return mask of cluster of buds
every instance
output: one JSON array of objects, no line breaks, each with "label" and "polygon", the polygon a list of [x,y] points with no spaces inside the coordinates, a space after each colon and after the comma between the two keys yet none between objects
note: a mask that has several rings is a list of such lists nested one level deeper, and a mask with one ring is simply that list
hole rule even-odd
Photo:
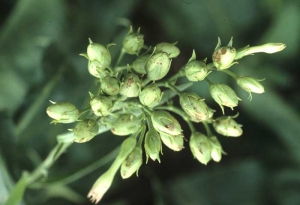
[{"label": "cluster of buds", "polygon": [[[201,163],[206,165],[211,160],[219,162],[225,153],[217,137],[217,133],[227,137],[240,137],[243,132],[241,126],[235,120],[237,116],[225,116],[225,106],[233,109],[237,106],[240,99],[232,88],[225,84],[214,83],[208,79],[208,75],[212,75],[214,71],[228,74],[234,78],[238,86],[249,93],[249,99],[253,98],[251,93],[264,93],[264,87],[257,79],[247,76],[239,76],[228,69],[243,57],[258,52],[273,53],[284,49],[285,44],[271,43],[253,47],[247,46],[241,49],[234,49],[232,38],[226,47],[221,47],[220,38],[212,55],[212,62],[207,64],[207,57],[203,60],[197,60],[195,50],[192,51],[192,56],[178,72],[168,76],[173,58],[179,57],[180,51],[175,43],[162,42],[152,47],[144,45],[144,36],[140,32],[140,28],[135,33],[131,26],[129,32],[124,38],[119,58],[112,67],[112,58],[108,49],[111,44],[107,46],[95,43],[90,38],[86,54],[80,54],[88,60],[87,71],[95,78],[97,83],[98,93],[89,93],[89,106],[81,111],[74,105],[68,102],[53,102],[47,109],[47,114],[53,119],[52,123],[77,123],[71,130],[74,134],[73,142],[78,143],[84,143],[89,141],[99,134],[99,126],[105,126],[116,136],[127,136],[122,145],[119,154],[107,172],[101,175],[92,188],[88,196],[92,202],[98,203],[109,188],[118,169],[123,179],[131,177],[142,166],[144,152],[146,157],[146,163],[150,160],[161,162],[160,156],[165,147],[177,152],[184,148],[185,141],[189,141],[189,145],[192,155]],[[211,97],[220,106],[223,116],[213,117],[217,111],[208,106],[204,98],[200,97],[201,93],[185,92],[186,88],[200,81],[206,81]],[[182,118],[188,125],[191,131],[191,136],[185,136],[178,116]],[[174,106],[171,102],[173,96],[172,92],[179,96],[179,107]],[[124,54],[136,56],[134,62],[123,62]],[[176,80],[181,77],[186,77],[191,83],[179,85]],[[197,130],[195,124],[203,124],[207,134],[203,134]],[[144,53],[140,55],[142,49],[146,49]],[[212,127],[216,133],[214,135]]]}]

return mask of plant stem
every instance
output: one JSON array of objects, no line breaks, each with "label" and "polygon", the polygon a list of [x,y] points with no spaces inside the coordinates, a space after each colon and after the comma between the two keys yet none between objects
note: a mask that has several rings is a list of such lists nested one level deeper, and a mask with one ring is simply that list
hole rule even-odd
[{"label": "plant stem", "polygon": [[207,122],[203,121],[202,123],[206,131],[208,137],[211,137],[212,135],[211,129],[210,128]]},{"label": "plant stem", "polygon": [[237,74],[236,76],[236,74],[229,70],[220,70],[223,72],[229,75],[236,80],[237,80],[238,76]]}]

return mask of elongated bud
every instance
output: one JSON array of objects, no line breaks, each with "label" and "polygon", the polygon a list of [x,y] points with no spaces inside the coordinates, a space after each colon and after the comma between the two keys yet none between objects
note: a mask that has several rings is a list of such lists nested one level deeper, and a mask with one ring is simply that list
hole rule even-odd
[{"label": "elongated bud", "polygon": [[214,100],[218,103],[222,110],[222,111],[224,115],[224,108],[223,106],[229,107],[232,109],[238,105],[238,101],[240,100],[237,96],[233,89],[228,86],[224,84],[211,84],[209,90],[211,95]]},{"label": "elongated bud", "polygon": [[157,111],[154,111],[152,114],[151,118],[153,125],[154,128],[159,132],[160,132],[172,135],[180,135],[182,131],[181,127],[179,123],[176,119],[176,118],[172,116],[169,112],[161,110]]},{"label": "elongated bud", "polygon": [[237,79],[237,83],[241,88],[249,93],[249,98],[251,101],[252,97],[251,92],[256,93],[261,94],[259,93],[264,93],[264,88],[258,80],[254,78],[250,77],[243,76],[239,76]]},{"label": "elongated bud", "polygon": [[184,147],[184,136],[182,134],[176,135],[172,135],[161,132],[160,131],[160,136],[163,143],[169,148],[174,151],[181,151]]},{"label": "elongated bud", "polygon": [[127,53],[133,55],[138,55],[140,51],[144,44],[144,35],[140,34],[140,28],[135,34],[133,31],[132,27],[130,27],[129,33],[126,35],[123,41],[123,50]]},{"label": "elongated bud", "polygon": [[159,80],[166,76],[170,69],[171,60],[170,59],[167,53],[161,52],[160,52],[152,55],[149,59],[146,64],[147,78],[154,81]]},{"label": "elongated bud", "polygon": [[122,143],[120,151],[117,157],[114,161],[112,165],[110,167],[105,173],[101,175],[93,185],[90,191],[87,196],[90,200],[93,203],[97,204],[103,197],[106,192],[107,192],[111,185],[115,175],[122,163],[130,153],[131,153],[134,148],[136,144],[136,140],[134,139],[135,138],[129,137]]},{"label": "elongated bud", "polygon": [[148,54],[147,54],[140,56],[133,62],[132,67],[134,70],[135,71],[140,74],[144,74],[148,73],[146,71],[146,66],[145,68],[146,63],[150,57],[152,55]]},{"label": "elongated bud", "polygon": [[120,87],[118,80],[116,78],[108,76],[109,77],[104,78],[101,83],[101,88],[104,93],[108,95],[117,95],[119,93]]},{"label": "elongated bud", "polygon": [[112,124],[111,129],[112,133],[116,135],[123,136],[125,136],[136,132],[139,128],[141,124],[141,122],[138,117],[135,116],[130,114],[121,114],[116,121]]},{"label": "elongated bud", "polygon": [[222,154],[225,153],[223,150],[221,145],[217,138],[214,136],[209,138],[209,141],[211,145],[212,150],[211,151],[211,158],[216,162],[220,162],[222,157]]},{"label": "elongated bud", "polygon": [[90,43],[88,47],[87,48],[87,54],[90,61],[98,61],[99,64],[99,68],[102,69],[107,68],[111,63],[111,56],[108,50],[105,46],[102,45],[97,43],[93,43],[91,39],[89,39]]},{"label": "elongated bud", "polygon": [[147,160],[146,158],[146,163],[148,163],[148,159],[149,157],[154,161],[157,159],[159,162],[160,164],[160,159],[159,155],[162,149],[162,145],[160,136],[158,132],[154,129],[149,129],[149,130],[146,134],[145,138],[145,142],[144,146],[146,154]]},{"label": "elongated bud", "polygon": [[154,84],[152,84],[150,85],[145,87],[141,92],[139,96],[139,99],[142,104],[148,107],[154,107],[159,104],[160,100],[161,100],[162,94],[160,88]]},{"label": "elongated bud", "polygon": [[195,93],[183,93],[180,97],[180,104],[182,108],[188,115],[192,121],[197,122],[205,121],[213,116],[214,110],[213,110],[207,106],[207,105],[204,101],[204,99],[202,99]]},{"label": "elongated bud", "polygon": [[143,162],[142,155],[142,150],[140,147],[136,146],[133,150],[126,158],[123,162],[121,166],[121,170],[120,170],[122,178],[125,179],[130,177],[136,172],[138,177],[138,171]]},{"label": "elongated bud", "polygon": [[191,151],[194,157],[195,158],[201,163],[205,165],[211,160],[211,153],[212,149],[211,144],[208,138],[204,134],[197,132],[191,136],[189,143]]},{"label": "elongated bud", "polygon": [[99,126],[98,122],[92,119],[88,119],[88,120],[81,121],[77,123],[77,124],[73,130],[74,134],[74,142],[79,143],[83,143],[89,141],[93,138],[98,134]]},{"label": "elongated bud", "polygon": [[235,55],[235,60],[242,58],[248,55],[251,55],[255,53],[261,52],[270,54],[278,52],[283,50],[284,48],[285,50],[286,45],[282,43],[269,43],[265,44],[257,46],[249,47],[249,45],[243,48],[238,50],[236,56]]},{"label": "elongated bud", "polygon": [[48,115],[50,117],[54,119],[51,123],[70,123],[74,122],[78,119],[79,115],[79,111],[76,107],[76,106],[68,102],[55,102],[49,101],[53,104],[47,108],[46,112]]},{"label": "elongated bud", "polygon": [[98,97],[94,97],[90,102],[91,108],[96,116],[106,116],[110,114],[110,111],[113,106],[112,100],[109,98],[105,96],[96,96]]},{"label": "elongated bud", "polygon": [[221,70],[226,69],[230,67],[234,64],[236,63],[232,62],[235,60],[236,53],[236,49],[232,47],[232,37],[227,47],[220,47],[221,45],[221,41],[218,37],[218,43],[212,56],[212,59],[215,66],[218,70]]},{"label": "elongated bud", "polygon": [[141,81],[137,75],[132,73],[127,73],[124,77],[123,83],[122,81],[120,88],[120,91],[119,91],[121,95],[123,95],[127,97],[135,97],[139,96],[140,91],[141,87]]},{"label": "elongated bud", "polygon": [[154,47],[156,48],[155,52],[164,52],[168,54],[169,56],[169,58],[176,58],[180,53],[180,51],[178,47],[174,45],[178,44],[176,43],[178,42],[173,43],[169,43],[163,42],[158,44]]},{"label": "elongated bud", "polygon": [[240,125],[233,119],[237,117],[237,115],[235,116],[223,116],[215,119],[213,126],[216,132],[224,136],[233,137],[238,137],[242,135],[243,131],[241,128],[241,125]]}]

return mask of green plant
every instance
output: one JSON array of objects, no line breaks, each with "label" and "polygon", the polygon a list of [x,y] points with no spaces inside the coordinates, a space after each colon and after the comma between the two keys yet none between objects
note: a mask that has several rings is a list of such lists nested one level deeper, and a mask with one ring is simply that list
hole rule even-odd
[{"label": "green plant", "polygon": [[[143,162],[143,150],[149,162],[149,158],[161,162],[162,144],[175,151],[181,151],[184,147],[184,140],[189,140],[189,146],[194,157],[201,163],[206,165],[211,160],[219,162],[225,153],[211,127],[219,134],[229,137],[239,137],[243,132],[240,125],[234,120],[237,116],[225,116],[225,107],[233,108],[238,106],[240,99],[232,88],[225,84],[215,83],[207,78],[215,72],[222,72],[231,76],[243,90],[249,93],[249,99],[252,100],[252,93],[264,93],[264,88],[257,79],[247,76],[239,76],[228,69],[236,64],[239,59],[257,52],[273,53],[283,50],[286,45],[279,43],[268,43],[263,45],[238,49],[232,47],[233,40],[231,39],[227,46],[222,47],[220,38],[212,55],[212,63],[206,63],[207,59],[197,60],[194,49],[191,57],[187,62],[177,73],[169,76],[170,67],[173,59],[179,55],[180,51],[176,44],[163,42],[151,47],[144,45],[143,35],[138,31],[134,33],[131,26],[129,33],[125,36],[119,57],[114,64],[109,51],[111,44],[104,46],[94,42],[90,39],[86,54],[80,54],[88,59],[88,72],[96,78],[98,93],[90,93],[90,103],[88,107],[82,110],[77,109],[75,105],[68,102],[53,102],[47,109],[47,114],[53,119],[52,123],[77,123],[71,131],[58,137],[58,144],[51,152],[44,162],[32,173],[24,173],[6,204],[17,203],[21,198],[26,186],[42,186],[40,182],[41,178],[46,175],[49,168],[73,142],[82,143],[89,141],[98,135],[109,130],[114,134],[120,136],[128,136],[123,142],[116,158],[108,170],[100,176],[93,186],[88,195],[92,202],[98,203],[109,188],[117,171],[120,167],[122,178],[128,178],[138,171]],[[207,82],[211,96],[220,107],[224,116],[214,117],[215,110],[211,109],[197,93],[185,92],[188,87],[202,80]],[[184,136],[181,125],[173,113],[183,119],[189,127],[192,136]],[[132,63],[122,61],[125,54],[138,56]],[[207,133],[202,133],[195,127],[195,123],[201,123]],[[185,77],[191,82],[183,84],[178,84],[178,78]],[[179,98],[179,107],[175,106],[172,100],[176,94]],[[140,54],[144,48],[144,53]]]}]

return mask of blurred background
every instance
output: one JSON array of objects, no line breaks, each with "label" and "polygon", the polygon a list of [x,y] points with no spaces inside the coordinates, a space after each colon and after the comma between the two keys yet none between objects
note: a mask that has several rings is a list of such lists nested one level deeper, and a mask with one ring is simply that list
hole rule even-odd
[{"label": "blurred background", "polygon": [[[208,58],[209,63],[219,36],[224,46],[234,36],[233,46],[239,48],[248,45],[257,45],[270,42],[281,42],[288,46],[281,52],[270,55],[266,54],[256,54],[242,59],[230,69],[236,73],[266,80],[262,82],[266,92],[261,95],[254,94],[252,101],[247,100],[248,94],[239,88],[231,78],[224,74],[214,73],[209,76],[214,82],[225,83],[233,87],[242,100],[238,108],[233,111],[226,109],[226,114],[233,115],[239,112],[238,122],[243,125],[244,134],[239,138],[218,137],[227,155],[218,163],[210,162],[206,167],[193,158],[187,142],[184,151],[174,152],[163,147],[162,164],[152,161],[143,165],[139,171],[139,177],[134,176],[129,179],[123,180],[117,175],[112,186],[103,199],[100,204],[121,205],[142,204],[153,205],[195,205],[262,205],[266,204],[291,205],[300,205],[300,93],[299,88],[300,2],[296,0],[157,0],[44,0],[0,0],[0,41],[0,204],[4,202],[24,170],[31,171],[44,159],[56,144],[56,136],[74,125],[50,124],[51,119],[44,112],[50,104],[48,100],[59,101],[68,101],[82,108],[88,103],[88,92],[94,84],[94,78],[88,74],[86,60],[78,54],[85,53],[89,37],[99,44],[118,43],[110,49],[116,61],[122,40],[130,24],[136,29],[140,26],[147,45],[154,45],[160,42],[178,42],[177,46],[182,50],[180,56],[173,60],[170,74],[177,72],[188,60],[194,48],[198,59]],[[72,145],[49,170],[47,182],[53,182],[66,177],[84,168],[110,153],[124,138],[112,135],[108,132],[98,136],[88,143]],[[68,184],[69,191],[50,188],[31,188],[26,191],[22,204],[35,205],[46,204],[91,204],[85,197],[96,179],[108,168],[111,162],[111,161],[83,177]],[[208,86],[202,81],[189,88],[205,98],[209,106],[217,110],[216,117],[222,114],[217,104],[213,102],[208,93]],[[203,126],[199,123],[198,130],[204,132]]]}]

